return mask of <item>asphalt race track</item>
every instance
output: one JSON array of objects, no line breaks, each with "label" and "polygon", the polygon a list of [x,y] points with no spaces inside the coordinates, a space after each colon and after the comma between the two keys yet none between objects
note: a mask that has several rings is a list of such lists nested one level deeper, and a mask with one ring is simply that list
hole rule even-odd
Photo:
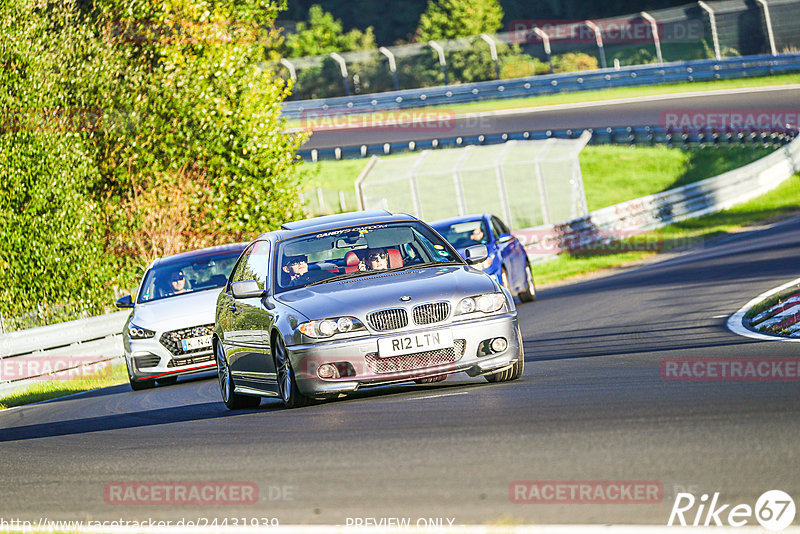
[{"label": "asphalt race track", "polygon": [[[754,506],[759,494],[777,488],[800,497],[800,386],[799,382],[665,381],[659,366],[664,358],[771,357],[800,358],[800,344],[744,338],[725,330],[725,319],[754,296],[798,276],[800,219],[796,218],[759,230],[736,234],[682,255],[607,277],[541,291],[537,302],[519,306],[526,354],[526,374],[517,382],[490,385],[481,379],[452,377],[442,384],[397,386],[363,391],[348,399],[296,410],[284,410],[277,400],[264,400],[258,409],[232,413],[223,406],[214,379],[183,380],[175,386],[133,393],[126,384],[75,397],[0,413],[0,496],[3,516],[27,519],[189,519],[201,517],[277,518],[281,524],[308,523],[345,524],[349,518],[443,518],[463,524],[517,521],[528,523],[635,523],[666,524],[677,490],[720,495],[721,502]],[[120,482],[239,481],[258,485],[258,503],[223,506],[110,505],[103,496],[106,485]],[[657,481],[665,488],[662,500],[654,504],[514,504],[508,495],[511,482],[516,481]]]},{"label": "asphalt race track", "polygon": [[[485,116],[475,113],[437,123],[420,123],[413,126],[392,124],[316,130],[303,147],[304,150],[398,142],[419,141],[445,137],[497,134],[507,132],[554,130],[656,125],[664,125],[669,112],[714,111],[743,112],[754,111],[793,112],[796,117],[800,100],[800,86],[780,88],[752,88],[702,96],[698,94],[643,98],[637,101],[605,102],[570,104]],[[430,108],[427,113],[447,114],[447,107]],[[425,116],[416,111],[416,117]],[[331,122],[323,118],[322,124]]]}]

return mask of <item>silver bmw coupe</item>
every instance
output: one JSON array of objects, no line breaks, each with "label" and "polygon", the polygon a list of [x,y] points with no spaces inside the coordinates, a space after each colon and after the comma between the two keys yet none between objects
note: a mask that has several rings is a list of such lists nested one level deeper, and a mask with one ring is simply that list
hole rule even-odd
[{"label": "silver bmw coupe", "polygon": [[279,397],[289,409],[317,400],[334,398],[365,387],[410,381],[422,383],[444,380],[449,373],[462,372],[496,382],[514,380],[523,374],[524,356],[513,297],[492,277],[471,266],[488,258],[484,244],[466,249],[465,260],[442,237],[423,222],[411,216],[374,211],[327,216],[284,224],[279,230],[261,235],[244,250],[217,300],[215,325],[212,340],[222,398],[229,409],[255,407],[262,397]]}]

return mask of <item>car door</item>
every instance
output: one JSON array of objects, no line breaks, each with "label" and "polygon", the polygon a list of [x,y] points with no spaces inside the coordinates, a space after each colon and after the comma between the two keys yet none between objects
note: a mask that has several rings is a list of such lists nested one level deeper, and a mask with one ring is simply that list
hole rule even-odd
[{"label": "car door", "polygon": [[492,215],[491,220],[492,231],[498,251],[498,254],[501,258],[506,269],[510,285],[512,289],[517,290],[524,286],[526,281],[524,277],[524,266],[521,260],[521,255],[524,255],[524,249],[521,249],[520,243],[511,235],[510,230],[498,217]]},{"label": "car door", "polygon": [[[271,313],[264,307],[264,297],[234,298],[229,285],[220,299],[221,312],[225,317],[224,346],[227,354],[232,375],[237,386],[271,390],[270,384],[275,384],[275,371],[269,349],[269,332],[273,321]],[[270,255],[270,243],[266,241],[255,241],[243,254],[233,271],[230,281],[232,283],[249,280],[255,281],[261,289],[265,289]]]}]

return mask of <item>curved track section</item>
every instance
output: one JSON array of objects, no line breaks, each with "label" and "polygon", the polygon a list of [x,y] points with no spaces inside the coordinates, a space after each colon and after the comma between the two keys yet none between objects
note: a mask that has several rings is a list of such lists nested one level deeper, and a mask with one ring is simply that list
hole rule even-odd
[{"label": "curved track section", "polygon": [[[800,218],[763,229],[734,235],[700,249],[609,277],[541,291],[537,302],[519,307],[526,355],[526,373],[519,381],[497,385],[458,376],[436,385],[402,385],[363,391],[347,399],[296,410],[283,410],[277,400],[264,400],[258,409],[230,413],[222,404],[214,379],[185,380],[175,386],[133,393],[123,385],[72,398],[0,413],[0,498],[6,518],[187,519],[194,517],[277,517],[281,523],[345,524],[348,518],[427,517],[451,518],[457,523],[484,523],[511,519],[528,523],[666,523],[677,491],[720,492],[725,503],[754,503],[763,492],[777,488],[800,497],[797,437],[800,433],[800,382],[686,382],[663,380],[660,370],[664,358],[799,358],[796,344],[752,340],[728,332],[724,321],[753,296],[798,276]],[[656,480],[665,487],[662,501],[654,504],[514,504],[509,497],[509,485],[516,480]],[[259,503],[221,506],[116,505],[104,498],[106,484],[122,481],[245,481],[260,488]],[[271,501],[272,487],[291,489]]]},{"label": "curved track section", "polygon": [[[718,91],[637,98],[632,99],[571,104],[507,111],[459,115],[453,120],[411,125],[371,125],[317,130],[303,146],[303,150],[428,140],[444,137],[488,135],[509,132],[596,128],[642,125],[659,125],[664,123],[663,113],[679,111],[770,111],[797,114],[800,100],[800,86],[782,86]],[[429,113],[447,114],[446,108],[434,108]],[[401,117],[407,112],[400,112]]]}]

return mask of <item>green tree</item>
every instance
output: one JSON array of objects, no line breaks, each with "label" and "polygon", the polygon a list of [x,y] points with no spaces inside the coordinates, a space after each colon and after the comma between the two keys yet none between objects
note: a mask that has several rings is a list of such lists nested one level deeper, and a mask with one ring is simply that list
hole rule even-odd
[{"label": "green tree", "polygon": [[[286,57],[302,57],[327,55],[333,52],[344,53],[351,51],[370,51],[360,55],[357,61],[348,61],[348,85],[356,92],[373,92],[383,90],[390,81],[382,70],[372,29],[368,27],[364,32],[354,29],[348,32],[343,31],[341,22],[317,5],[313,5],[309,11],[307,21],[298,23],[295,33],[288,34],[285,40],[284,50]],[[294,90],[299,98],[318,98],[341,95],[344,91],[340,67],[332,58],[323,57],[314,66],[302,66],[298,71],[298,81]]]},{"label": "green tree", "polygon": [[[301,178],[294,152],[304,137],[286,134],[279,107],[289,91],[283,82],[263,66],[265,59],[274,58],[278,35],[272,25],[281,3],[262,0],[239,0],[234,4],[205,0],[97,0],[92,4],[79,0],[7,0],[0,4],[0,105],[4,118],[0,129],[0,238],[5,244],[0,264],[0,309],[7,317],[28,309],[73,303],[80,309],[97,312],[112,303],[111,287],[130,287],[148,257],[201,245],[249,238],[304,214],[300,199]],[[152,246],[141,247],[145,224]],[[162,210],[165,216],[150,217],[152,210]]]},{"label": "green tree", "polygon": [[341,21],[334,19],[333,15],[325,11],[318,5],[314,5],[309,9],[307,21],[297,23],[296,32],[287,35],[285,45],[287,57],[297,57],[312,56],[354,50],[364,50],[376,48],[375,40],[372,28],[368,27],[364,32],[354,29],[348,32],[343,31]]},{"label": "green tree", "polygon": [[435,1],[431,0],[425,12],[421,15],[417,31],[418,41],[423,42],[430,40],[444,40],[477,35],[484,33],[495,33],[502,27],[503,11],[498,0],[447,0]]}]

